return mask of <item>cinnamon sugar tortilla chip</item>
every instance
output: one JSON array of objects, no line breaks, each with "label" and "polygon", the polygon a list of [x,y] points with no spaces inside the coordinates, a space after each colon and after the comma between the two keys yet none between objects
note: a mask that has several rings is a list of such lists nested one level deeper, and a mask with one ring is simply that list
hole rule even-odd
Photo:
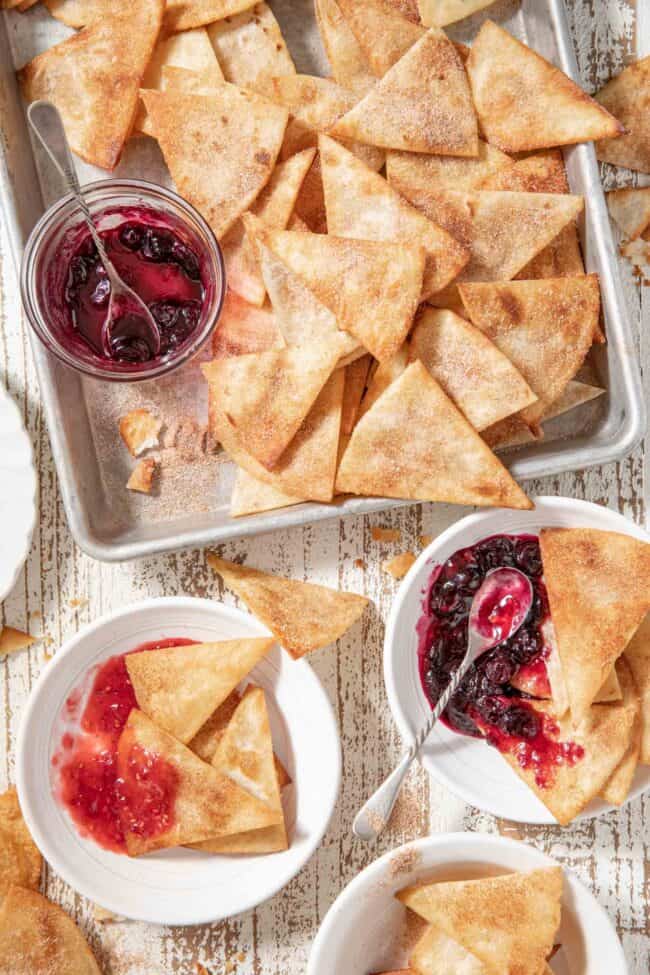
[{"label": "cinnamon sugar tortilla chip", "polygon": [[499,283],[463,283],[458,287],[471,321],[517,366],[539,400],[522,411],[522,420],[533,425],[539,423],[546,409],[560,396],[570,379],[574,377],[592,344],[600,313],[600,294],[597,275]]},{"label": "cinnamon sugar tortilla chip", "polygon": [[146,409],[140,408],[132,410],[121,418],[119,422],[119,432],[130,453],[135,457],[147,450],[158,446],[160,433],[162,426],[162,421]]},{"label": "cinnamon sugar tortilla chip", "polygon": [[365,390],[372,361],[372,356],[365,355],[346,367],[344,392],[342,408],[341,433],[346,436],[350,435],[355,425],[361,401]]},{"label": "cinnamon sugar tortilla chip", "polygon": [[102,19],[108,21],[116,12],[120,14],[130,8],[130,0],[43,0],[45,6],[54,17],[70,27],[77,28],[85,27],[97,20]]},{"label": "cinnamon sugar tortilla chip", "polygon": [[577,528],[573,529],[543,529],[540,534],[540,543],[550,607],[572,715],[575,721],[580,721],[588,714],[590,706],[617,658],[621,655],[650,608],[650,545],[630,536],[612,532]]},{"label": "cinnamon sugar tortilla chip", "polygon": [[466,65],[475,105],[483,132],[488,140],[506,152],[517,152],[572,144],[622,134],[623,128],[617,120],[558,69],[489,19],[482,26],[474,42]]},{"label": "cinnamon sugar tortilla chip", "polygon": [[[521,417],[517,415],[502,420],[482,432],[483,438],[492,449],[518,446],[534,442],[536,438]],[[564,414],[603,395],[606,390],[575,380],[570,380],[563,392],[546,410],[542,418],[542,423]]]},{"label": "cinnamon sugar tortilla chip", "polygon": [[42,857],[32,838],[23,818],[15,787],[11,787],[0,795],[0,902],[14,884],[23,888],[38,889],[42,864]]},{"label": "cinnamon sugar tortilla chip", "polygon": [[9,626],[5,626],[0,629],[0,656],[7,655],[26,649],[33,645],[37,639],[28,634]]},{"label": "cinnamon sugar tortilla chip", "polygon": [[427,218],[399,195],[383,177],[373,172],[339,143],[325,136],[320,136],[319,149],[327,218],[328,233],[340,237],[418,243],[425,249],[425,264],[422,298],[426,297],[443,288],[460,272],[469,259],[469,253],[446,231]]},{"label": "cinnamon sugar tortilla chip", "polygon": [[453,975],[488,975],[488,971],[480,960],[456,941],[449,937],[438,927],[430,925],[415,946],[409,958],[409,963],[415,975]]},{"label": "cinnamon sugar tortilla chip", "polygon": [[630,743],[627,751],[599,794],[604,801],[616,806],[621,806],[628,797],[639,759],[641,746],[641,733],[642,727],[640,713],[633,724]]},{"label": "cinnamon sugar tortilla chip", "polygon": [[308,499],[295,497],[285,493],[278,488],[256,478],[243,468],[238,468],[235,482],[230,502],[230,517],[239,517],[296,505]]},{"label": "cinnamon sugar tortilla chip", "polygon": [[269,638],[235,640],[166,648],[152,652],[137,652],[126,655],[126,665],[139,708],[160,727],[184,743],[189,742],[218,707],[268,652],[274,642]]},{"label": "cinnamon sugar tortilla chip", "polygon": [[143,91],[142,96],[153,126],[153,130],[179,192],[195,205],[208,221],[217,237],[222,237],[255,199],[270,179],[283,138],[288,116],[286,110],[225,82],[216,94],[199,96],[168,90],[164,92]]},{"label": "cinnamon sugar tortilla chip", "polygon": [[453,44],[441,30],[431,29],[394,65],[364,98],[333,126],[331,132],[334,136],[347,138],[390,149],[461,156],[478,156],[478,128],[467,77],[461,60]]},{"label": "cinnamon sugar tortilla chip", "polygon": [[443,27],[461,20],[490,6],[495,0],[418,0],[418,4],[422,23],[427,26]]},{"label": "cinnamon sugar tortilla chip", "polygon": [[[516,275],[516,279],[523,280],[580,276],[585,274],[585,268],[576,223],[572,222],[562,229],[556,238],[541,251]],[[599,330],[594,337],[594,341],[605,341]]]},{"label": "cinnamon sugar tortilla chip", "polygon": [[295,67],[276,18],[268,5],[262,2],[239,14],[209,24],[207,28],[209,38],[215,50],[226,80],[242,87],[253,88],[271,78],[294,73]]},{"label": "cinnamon sugar tortilla chip", "polygon": [[419,359],[476,430],[481,431],[505,417],[537,401],[537,396],[511,361],[482,331],[450,311],[426,308],[420,315],[410,338],[410,360]]},{"label": "cinnamon sugar tortilla chip", "polygon": [[[124,782],[124,799],[120,811],[129,856],[136,856],[153,850],[194,843],[204,840],[274,825],[282,821],[282,814],[240,787],[232,780],[201,760],[176,739],[158,727],[140,710],[133,708],[118,743],[117,774]],[[139,775],[138,768],[144,759],[149,765],[161,762],[174,786],[165,797],[171,808],[168,828],[149,836],[133,830],[129,800],[132,795],[137,809],[147,795],[148,782]]]},{"label": "cinnamon sugar tortilla chip", "polygon": [[152,458],[146,458],[139,461],[129,477],[126,484],[127,489],[136,492],[143,494],[150,494],[153,488],[153,484],[156,473],[158,469],[158,462]]},{"label": "cinnamon sugar tortilla chip", "polygon": [[596,153],[599,160],[650,174],[650,55],[630,65],[595,95],[596,100],[617,118],[624,128],[624,133],[617,138],[606,139],[596,143]]},{"label": "cinnamon sugar tortilla chip", "polygon": [[364,0],[363,4],[357,0],[338,0],[338,4],[367,58],[372,70],[376,76],[381,77],[424,35],[425,29],[417,24],[413,24],[391,5],[390,0]]},{"label": "cinnamon sugar tortilla chip", "polygon": [[624,234],[627,240],[634,240],[643,235],[650,225],[650,186],[648,187],[634,187],[612,190],[606,194],[609,210],[612,217]]},{"label": "cinnamon sugar tortilla chip", "polygon": [[320,34],[331,69],[334,80],[340,85],[354,92],[360,96],[366,93],[375,83],[375,77],[363,49],[342,13],[337,0],[315,0],[315,13]]},{"label": "cinnamon sugar tortilla chip", "polygon": [[278,258],[286,264],[336,317],[340,328],[346,329],[370,352],[379,360],[390,358],[401,345],[409,330],[421,294],[425,255],[420,245],[345,239],[340,237],[282,231],[265,232],[262,239]]},{"label": "cinnamon sugar tortilla chip", "polygon": [[403,552],[389,559],[385,560],[381,563],[382,570],[397,580],[402,579],[408,572],[416,560],[416,555],[412,552]]},{"label": "cinnamon sugar tortilla chip", "polygon": [[58,975],[101,975],[101,971],[80,930],[72,919],[56,904],[49,901],[36,891],[15,885],[10,887],[0,910],[0,956],[2,968],[8,975],[45,975],[51,973]]},{"label": "cinnamon sugar tortilla chip", "polygon": [[363,417],[385,391],[404,371],[408,363],[409,348],[406,342],[392,358],[377,364],[371,374],[367,390],[362,400],[358,414],[357,421]]},{"label": "cinnamon sugar tortilla chip", "polygon": [[410,364],[397,380],[388,388],[358,422],[340,464],[336,485],[338,492],[422,500],[522,508],[532,508],[531,502],[422,364],[418,361]]},{"label": "cinnamon sugar tortilla chip", "polygon": [[207,557],[208,564],[221,576],[226,584],[248,607],[255,616],[268,628],[291,655],[297,659],[312,651],[326,647],[340,638],[363,614],[369,603],[368,599],[354,593],[335,591],[326,587],[273,575],[222,560],[210,553]]},{"label": "cinnamon sugar tortilla chip", "polygon": [[650,764],[650,616],[646,616],[634,634],[624,651],[625,660],[631,670],[640,697],[641,711],[641,736],[639,762],[646,765]]},{"label": "cinnamon sugar tortilla chip", "polygon": [[324,194],[321,173],[320,157],[317,155],[312,166],[303,183],[294,211],[297,218],[306,225],[302,228],[312,232],[326,234],[327,230]]},{"label": "cinnamon sugar tortilla chip", "polygon": [[118,164],[124,144],[130,133],[138,106],[138,93],[160,29],[164,5],[163,0],[143,0],[135,6],[118,10],[108,18],[98,20],[89,27],[38,55],[18,72],[18,78],[26,101],[45,99],[53,102],[60,111],[71,148],[82,160],[111,171]]},{"label": "cinnamon sugar tortilla chip", "polygon": [[555,936],[560,924],[563,883],[562,868],[551,866],[524,873],[513,873],[475,880],[438,883],[407,888],[397,893],[399,900],[483,962],[488,973],[507,972],[511,975],[532,975],[541,971],[553,947]]},{"label": "cinnamon sugar tortilla chip", "polygon": [[224,358],[282,348],[286,345],[277,324],[274,312],[268,302],[260,308],[251,305],[229,288],[226,294],[221,314],[212,338],[212,350],[215,359]]},{"label": "cinnamon sugar tortilla chip", "polygon": [[164,24],[166,32],[182,31],[201,26],[235,15],[253,6],[252,0],[166,0],[166,7]]},{"label": "cinnamon sugar tortilla chip", "polygon": [[449,189],[459,191],[469,191],[491,187],[483,185],[511,171],[516,167],[515,161],[495,147],[479,138],[478,143],[478,156],[466,157],[395,151],[388,151],[386,167],[389,181],[427,185],[433,189]]}]

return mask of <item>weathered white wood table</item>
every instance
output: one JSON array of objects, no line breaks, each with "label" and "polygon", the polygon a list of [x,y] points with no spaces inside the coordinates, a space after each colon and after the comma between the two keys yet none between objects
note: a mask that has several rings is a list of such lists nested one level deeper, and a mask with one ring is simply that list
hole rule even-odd
[{"label": "weathered white wood table", "polygon": [[[314,656],[313,665],[330,693],[339,717],[343,744],[344,774],[340,802],[320,851],[283,893],[253,913],[217,925],[183,929],[169,929],[132,923],[97,923],[91,906],[47,870],[46,893],[78,917],[108,975],[190,975],[199,960],[215,975],[297,975],[304,972],[312,939],[324,914],[343,886],[379,852],[428,833],[452,830],[498,831],[533,843],[572,867],[590,887],[618,926],[632,975],[650,973],[650,834],[645,836],[644,823],[650,823],[650,796],[602,818],[568,828],[517,828],[472,809],[415,769],[378,851],[352,840],[349,824],[360,803],[391,768],[401,748],[386,704],[381,667],[383,628],[396,584],[380,570],[380,560],[407,548],[418,549],[418,536],[439,531],[462,514],[462,510],[426,504],[379,516],[329,522],[225,546],[225,557],[245,554],[251,565],[366,593],[377,607],[338,647]],[[27,568],[1,610],[6,621],[45,637],[32,651],[1,662],[0,788],[13,778],[14,746],[21,710],[32,683],[47,659],[80,625],[123,604],[149,596],[180,594],[221,597],[220,589],[201,552],[188,552],[116,566],[95,563],[76,549],[66,526],[42,415],[29,346],[21,318],[16,277],[4,233],[0,237],[0,281],[3,299],[0,315],[0,376],[21,407],[33,442],[40,481],[40,518]],[[593,90],[637,54],[650,53],[650,0],[567,0],[583,81]],[[643,446],[622,463],[528,484],[529,493],[569,495],[605,504],[640,522],[646,519],[646,454]],[[630,313],[638,324],[640,361],[648,366],[644,386],[650,387],[650,292],[636,286],[629,268],[624,269]],[[373,540],[373,526],[399,528],[401,541],[389,544]],[[608,186],[631,181],[630,174],[607,172]]]}]

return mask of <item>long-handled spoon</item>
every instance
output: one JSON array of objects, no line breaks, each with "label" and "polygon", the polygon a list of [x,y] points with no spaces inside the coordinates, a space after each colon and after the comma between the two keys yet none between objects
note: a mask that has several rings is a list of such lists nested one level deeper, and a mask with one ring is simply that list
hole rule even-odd
[{"label": "long-handled spoon", "polygon": [[78,204],[89,230],[110,284],[110,295],[108,307],[101,334],[104,354],[112,358],[125,361],[143,361],[154,358],[159,354],[161,345],[159,328],[146,304],[122,279],[107,254],[84,197],[76,174],[62,120],[57,108],[51,102],[40,100],[30,104],[27,114],[30,124],[54,164],[64,179],[68,189]]},{"label": "long-handled spoon", "polygon": [[361,809],[353,823],[353,831],[356,836],[367,841],[376,840],[387,823],[409,769],[469,668],[480,655],[508,639],[520,628],[529,613],[533,598],[532,584],[526,575],[514,568],[501,567],[490,571],[474,596],[470,610],[467,649],[464,657],[435,706],[428,721],[415,737],[409,749],[394,770]]}]

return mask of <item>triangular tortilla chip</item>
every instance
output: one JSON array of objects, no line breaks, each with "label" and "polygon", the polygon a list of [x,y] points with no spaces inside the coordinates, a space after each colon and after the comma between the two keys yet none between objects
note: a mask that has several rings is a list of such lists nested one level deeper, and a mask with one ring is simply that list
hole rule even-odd
[{"label": "triangular tortilla chip", "polygon": [[375,84],[375,77],[363,49],[342,13],[337,0],[315,0],[315,10],[318,27],[334,80],[340,85],[354,92],[359,96],[363,95]]},{"label": "triangular tortilla chip", "polygon": [[[117,770],[121,785],[120,817],[129,856],[135,856],[153,850],[194,843],[213,837],[224,836],[277,824],[282,821],[281,814],[202,761],[184,745],[155,725],[139,709],[133,709],[118,743]],[[152,834],[139,829],[139,814],[151,801],[154,788],[160,829]]]},{"label": "triangular tortilla chip", "polygon": [[36,642],[36,638],[24,632],[9,626],[5,626],[0,629],[0,656],[11,654],[28,648]]},{"label": "triangular tortilla chip", "polygon": [[275,315],[269,303],[259,308],[250,304],[228,288],[219,320],[213,334],[212,347],[214,358],[222,358],[266,351],[285,347],[285,343],[277,324]]},{"label": "triangular tortilla chip", "polygon": [[643,235],[650,225],[650,186],[648,187],[632,187],[614,190],[606,194],[610,214],[624,234],[627,240],[634,240]]},{"label": "triangular tortilla chip", "polygon": [[484,23],[475,40],[466,66],[479,119],[486,139],[506,152],[518,152],[578,143],[622,134],[623,129],[620,123],[555,66],[489,19]]},{"label": "triangular tortilla chip", "polygon": [[342,408],[341,433],[345,436],[349,436],[353,429],[358,415],[360,404],[364,394],[372,361],[372,357],[368,355],[360,358],[346,367],[344,392]]},{"label": "triangular tortilla chip", "polygon": [[282,141],[288,117],[286,110],[225,82],[217,94],[200,96],[170,91],[161,92],[143,91],[142,96],[151,119],[154,132],[179,192],[200,210],[218,237],[222,237],[254,200],[270,179]]},{"label": "triangular tortilla chip", "polygon": [[[460,281],[510,280],[582,212],[584,204],[582,197],[567,195],[486,191],[465,192],[450,190],[434,190],[414,173],[406,175],[391,170],[390,183],[427,217],[445,229],[470,252],[470,259],[459,275]],[[436,304],[441,304],[443,296],[436,296]]]},{"label": "triangular tortilla chip", "polygon": [[464,319],[447,310],[426,309],[420,314],[410,339],[410,358],[420,360],[476,430],[480,431],[503,418],[535,402],[537,397],[516,367],[485,334]]},{"label": "triangular tortilla chip", "polygon": [[295,67],[276,18],[268,5],[262,2],[239,14],[208,24],[207,31],[227,81],[243,87],[254,88],[266,79],[295,73]]},{"label": "triangular tortilla chip", "polygon": [[390,357],[400,347],[410,328],[421,295],[425,255],[420,245],[345,239],[340,237],[282,231],[264,232],[263,241],[309,288],[336,317],[340,328],[346,329],[370,352],[380,360]]},{"label": "triangular tortilla chip", "polygon": [[385,391],[404,371],[408,364],[409,347],[406,342],[392,358],[376,365],[368,383],[368,387],[361,403],[357,418],[357,422],[363,417]]},{"label": "triangular tortilla chip", "polygon": [[377,77],[381,77],[425,34],[425,29],[418,25],[412,23],[391,5],[390,0],[364,0],[363,4],[357,0],[338,0],[338,4],[367,58],[372,70]]},{"label": "triangular tortilla chip", "polygon": [[42,857],[32,838],[23,818],[15,787],[11,787],[0,795],[0,902],[13,884],[24,888],[38,889],[41,875]]},{"label": "triangular tortilla chip", "polygon": [[80,930],[71,918],[57,905],[44,898],[40,893],[17,886],[12,886],[4,900],[0,914],[0,963],[6,975],[46,975],[51,972],[60,975],[101,975],[101,971]]},{"label": "triangular tortilla chip", "polygon": [[614,806],[621,806],[628,797],[639,760],[641,745],[642,724],[640,712],[634,722],[631,733],[631,740],[626,753],[600,792],[599,797]]},{"label": "triangular tortilla chip", "polygon": [[[303,181],[313,162],[316,150],[312,148],[303,151],[276,166],[268,183],[251,206],[250,211],[266,226],[273,229],[284,229],[290,218]],[[261,307],[267,295],[255,247],[246,232],[243,222],[239,220],[225,236],[221,243],[226,269],[226,274],[229,287],[250,303]]]},{"label": "triangular tortilla chip", "polygon": [[109,21],[116,13],[120,15],[132,9],[130,0],[44,0],[44,5],[54,17],[70,27],[77,28],[85,27],[97,20]]},{"label": "triangular tortilla chip", "polygon": [[259,480],[242,468],[238,468],[237,474],[230,501],[230,517],[239,517],[296,505],[308,499],[294,497],[289,495],[272,485]]},{"label": "triangular tortilla chip", "polygon": [[460,156],[476,156],[478,152],[478,127],[466,74],[461,60],[452,43],[441,30],[431,29],[398,61],[363,99],[332,127],[331,134],[390,149]]},{"label": "triangular tortilla chip", "polygon": [[415,975],[489,975],[488,970],[476,956],[465,949],[461,944],[449,937],[439,928],[435,926],[429,926],[422,937],[415,946],[409,958],[409,963]]},{"label": "triangular tortilla chip", "polygon": [[522,508],[531,508],[532,504],[420,361],[411,364],[358,422],[340,464],[336,485],[338,492],[422,500]]},{"label": "triangular tortilla chip", "polygon": [[[192,70],[176,65],[164,65],[161,72],[162,76],[162,84],[158,90],[169,90],[174,92],[197,95],[218,96],[224,84],[224,79],[220,68],[208,68],[200,71]],[[150,134],[156,136],[149,122]]]},{"label": "triangular tortilla chip", "polygon": [[53,102],[60,111],[68,140],[73,151],[87,162],[108,170],[115,169],[134,121],[138,105],[138,93],[160,29],[164,5],[163,0],[144,0],[136,5],[94,23],[86,29],[40,54],[17,73],[25,98],[29,101],[44,99]]},{"label": "triangular tortilla chip", "polygon": [[572,714],[576,722],[583,719],[614,663],[623,651],[650,608],[650,545],[630,536],[612,532],[577,528],[573,529],[543,529],[540,534],[540,543],[550,607]]},{"label": "triangular tortilla chip", "polygon": [[166,0],[165,23],[165,29],[168,33],[186,30],[211,23],[237,14],[255,5],[253,0]]},{"label": "triangular tortilla chip", "polygon": [[189,742],[214,711],[267,653],[273,644],[268,638],[226,641],[165,648],[154,652],[146,651],[131,653],[126,656],[126,665],[139,708],[160,727],[184,743]]},{"label": "triangular tortilla chip", "polygon": [[369,599],[354,593],[336,591],[326,587],[273,575],[222,560],[210,553],[207,557],[208,564],[221,576],[226,584],[248,607],[255,616],[268,628],[291,655],[297,659],[312,651],[326,647],[342,637],[362,615],[369,604]]},{"label": "triangular tortilla chip", "polygon": [[304,500],[331,501],[333,497],[339,441],[344,380],[344,369],[337,369],[327,382],[297,433],[272,471],[265,468],[240,446],[235,431],[222,414],[219,387],[209,387],[209,415],[210,429],[236,464],[250,475],[266,485],[292,497],[293,503]]},{"label": "triangular tortilla chip", "polygon": [[[492,449],[518,446],[534,442],[536,438],[531,431],[529,427],[520,416],[513,415],[482,431],[482,436]],[[542,419],[542,423],[562,415],[603,395],[606,391],[601,388],[572,379],[567,385],[561,395],[546,409]]]},{"label": "triangular tortilla chip", "polygon": [[225,359],[218,359],[202,367],[205,377],[218,395],[218,405],[221,422],[215,432],[223,444],[228,438],[228,429],[239,445],[270,470],[274,467],[302,424],[335,367],[341,353],[334,343],[327,349],[302,345],[255,354]]},{"label": "triangular tortilla chip", "polygon": [[538,869],[525,873],[514,873],[475,880],[437,883],[407,888],[397,893],[399,900],[479,959],[490,973],[507,972],[511,975],[532,975],[541,971],[553,947],[555,935],[560,924],[563,877],[562,868],[553,866]]},{"label": "triangular tortilla chip", "polygon": [[521,412],[526,423],[537,424],[548,407],[560,396],[570,379],[576,374],[592,344],[600,313],[600,294],[597,274],[589,276],[487,284],[468,283],[460,284],[459,289],[471,321],[492,340],[520,371],[538,397],[538,401]]},{"label": "triangular tortilla chip", "polygon": [[373,172],[337,142],[325,136],[321,136],[319,142],[321,169],[325,198],[328,232],[340,237],[386,241],[403,241],[424,246],[426,257],[422,294],[423,299],[445,287],[462,269],[469,259],[469,254],[449,233],[424,216],[399,195],[383,177]]},{"label": "triangular tortilla chip", "polygon": [[495,0],[418,0],[418,4],[422,23],[427,26],[443,27],[456,22],[484,9],[492,4]]},{"label": "triangular tortilla chip", "polygon": [[625,649],[625,659],[631,670],[640,697],[641,709],[641,736],[639,761],[646,765],[650,764],[650,616],[646,616],[640,625]]},{"label": "triangular tortilla chip", "polygon": [[386,167],[389,181],[397,185],[400,180],[406,184],[427,185],[433,189],[449,189],[459,191],[470,191],[490,187],[483,184],[515,169],[515,161],[495,147],[479,139],[478,144],[478,155],[474,157],[463,157],[395,151],[388,151]]},{"label": "triangular tortilla chip", "polygon": [[[561,277],[572,277],[585,275],[585,269],[576,223],[572,222],[565,227],[550,244],[541,251],[516,275],[516,279],[527,280]],[[602,341],[599,330],[594,337],[594,341]]]},{"label": "triangular tortilla chip", "polygon": [[[551,620],[545,622],[543,627],[546,643],[550,645],[550,650],[546,654],[541,667],[539,658],[535,659],[528,665],[523,665],[509,682],[511,686],[540,700],[552,700],[554,713],[564,716],[569,707],[569,703],[558,649]],[[608,703],[622,700],[623,696],[616,670],[613,668],[603,684],[593,703]]]},{"label": "triangular tortilla chip", "polygon": [[615,116],[624,128],[624,133],[615,138],[597,142],[596,153],[599,160],[650,174],[650,55],[629,66],[620,74],[606,85],[594,98]]}]

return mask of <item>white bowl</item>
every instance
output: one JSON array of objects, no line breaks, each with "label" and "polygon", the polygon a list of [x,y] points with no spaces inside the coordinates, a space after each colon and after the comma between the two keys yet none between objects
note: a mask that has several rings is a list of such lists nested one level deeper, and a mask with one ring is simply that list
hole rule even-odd
[{"label": "white bowl", "polygon": [[[408,911],[395,897],[396,892],[409,885],[438,880],[459,880],[512,871],[523,871],[559,864],[534,848],[513,840],[482,834],[453,833],[418,840],[385,855],[370,865],[344,889],[326,915],[314,943],[306,975],[363,975],[405,967],[414,939],[406,937]],[[628,970],[621,945],[610,919],[593,896],[570,870],[565,869],[561,925],[556,939],[563,951],[550,964],[555,975],[593,975],[598,972],[614,975],[627,975]]]},{"label": "white bowl", "polygon": [[18,408],[4,388],[0,384],[0,534],[1,542],[0,575],[0,602],[9,594],[28,555],[36,519],[37,478],[33,460],[32,447]]},{"label": "white bowl", "polygon": [[62,705],[89,668],[111,656],[150,641],[178,637],[207,641],[266,635],[267,631],[250,615],[211,600],[180,597],[150,599],[125,608],[86,627],[62,647],[46,667],[32,691],[23,716],[17,750],[17,784],[21,806],[32,835],[46,860],[70,886],[111,912],[134,919],[163,924],[197,924],[220,920],[254,908],[284,887],[310,859],[322,839],[338,797],[341,772],[340,743],[334,713],[323,688],[307,661],[294,661],[277,645],[253,671],[250,678],[267,691],[276,751],[294,782],[284,793],[291,844],[287,851],[265,856],[218,856],[182,848],[168,850],[133,859],[104,850],[90,840],[81,838],[66,811],[54,799],[51,784],[51,757],[57,746],[54,729]]},{"label": "white bowl", "polygon": [[[387,625],[384,649],[384,677],[391,711],[404,741],[410,742],[416,731],[424,725],[430,713],[430,706],[422,688],[418,669],[416,624],[421,614],[423,597],[433,566],[444,561],[457,550],[474,544],[483,538],[500,533],[538,533],[543,526],[588,527],[628,534],[650,542],[644,530],[614,511],[580,500],[552,497],[536,498],[534,511],[520,511],[500,509],[482,512],[465,517],[440,535],[423,551],[403,581],[396,596]],[[480,739],[474,739],[455,733],[439,721],[421,752],[420,760],[428,772],[466,802],[496,816],[519,822],[538,824],[555,824],[556,820],[541,802],[508,765],[499,752]],[[635,798],[650,787],[650,767],[638,766],[627,802]],[[578,818],[593,818],[615,807],[595,799]]]}]

